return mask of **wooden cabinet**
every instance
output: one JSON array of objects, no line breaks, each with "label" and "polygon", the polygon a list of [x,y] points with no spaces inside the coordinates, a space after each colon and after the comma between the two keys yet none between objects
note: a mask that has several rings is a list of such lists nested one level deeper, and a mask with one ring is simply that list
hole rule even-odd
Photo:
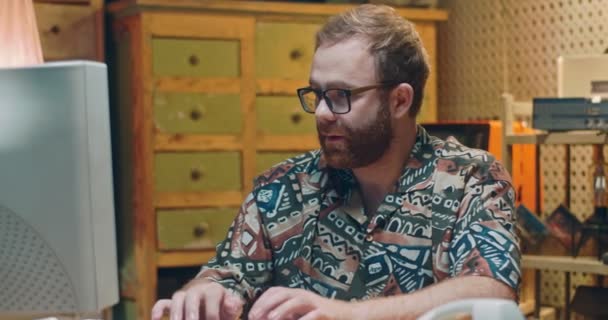
[{"label": "wooden cabinet", "polygon": [[[350,5],[340,5],[222,1],[183,1],[142,0],[112,3],[109,7],[112,18],[111,69],[112,102],[117,180],[121,293],[137,319],[148,319],[156,296],[158,271],[170,267],[199,266],[214,255],[214,245],[223,237],[245,194],[251,191],[253,178],[261,171],[287,157],[318,147],[314,117],[302,111],[295,93],[296,88],[307,85],[310,65],[314,51],[314,35],[328,16],[346,10]],[[418,10],[398,9],[401,14],[415,22],[429,52],[432,66],[436,65],[436,22],[447,18],[447,14],[439,10]],[[432,68],[421,120],[432,121],[436,116],[436,68]]]},{"label": "wooden cabinet", "polygon": [[105,57],[104,34],[104,15],[103,0],[36,0],[34,5],[42,50],[45,61],[77,59],[104,61]]}]

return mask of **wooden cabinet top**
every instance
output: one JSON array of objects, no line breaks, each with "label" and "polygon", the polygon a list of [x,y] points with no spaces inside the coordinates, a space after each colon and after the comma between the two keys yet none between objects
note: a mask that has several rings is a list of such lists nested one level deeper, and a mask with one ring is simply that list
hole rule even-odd
[{"label": "wooden cabinet top", "polygon": [[[330,16],[344,11],[355,6],[351,4],[330,4],[308,3],[298,3],[271,1],[271,2],[252,1],[200,0],[125,0],[117,2],[108,5],[109,12],[117,16],[126,16],[145,11],[165,10],[191,12],[203,11],[208,12],[223,12],[257,14],[263,15],[280,14],[291,14],[315,16]],[[400,15],[407,19],[415,21],[442,21],[447,20],[448,15],[447,11],[439,9],[429,9],[407,8],[397,7],[396,9]]]}]

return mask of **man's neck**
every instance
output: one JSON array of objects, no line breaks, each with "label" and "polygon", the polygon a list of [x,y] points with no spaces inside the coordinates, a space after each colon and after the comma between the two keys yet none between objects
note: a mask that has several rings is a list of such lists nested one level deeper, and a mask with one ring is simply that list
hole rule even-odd
[{"label": "man's neck", "polygon": [[413,131],[401,137],[395,137],[391,142],[390,146],[380,159],[365,167],[353,169],[353,173],[357,178],[365,208],[365,211],[368,216],[373,216],[387,194],[394,191],[395,186],[402,173],[404,167],[410,156],[410,154],[416,139],[416,128],[414,127]]}]

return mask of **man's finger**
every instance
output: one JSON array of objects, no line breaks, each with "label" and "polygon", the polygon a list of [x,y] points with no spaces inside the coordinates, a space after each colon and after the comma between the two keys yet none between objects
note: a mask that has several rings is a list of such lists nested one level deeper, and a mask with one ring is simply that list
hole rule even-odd
[{"label": "man's finger", "polygon": [[204,300],[204,306],[205,320],[220,320],[220,305],[222,298],[226,291],[223,287],[219,286],[218,287],[212,286],[208,286],[202,296]]},{"label": "man's finger", "polygon": [[172,303],[172,300],[168,299],[161,299],[155,303],[152,309],[152,320],[161,320],[162,317],[166,311],[169,311]]},{"label": "man's finger", "polygon": [[299,320],[330,320],[330,317],[327,316],[321,313],[320,310],[314,310],[299,318]]},{"label": "man's finger", "polygon": [[276,319],[287,319],[291,318],[298,319],[312,311],[316,307],[308,299],[301,297],[294,296],[282,303],[274,307],[268,314],[271,318]]},{"label": "man's finger", "polygon": [[221,311],[221,320],[232,320],[237,319],[241,315],[243,308],[244,303],[243,299],[239,296],[233,293],[226,291],[224,295],[223,295]]},{"label": "man's finger", "polygon": [[185,296],[185,308],[184,306],[185,318],[188,320],[199,320],[201,304],[204,304],[204,301],[202,301],[202,292],[200,289],[196,289],[190,288],[187,292]]},{"label": "man's finger", "polygon": [[287,300],[291,297],[291,292],[295,289],[282,288],[274,287],[269,289],[260,296],[254,304],[249,314],[250,319],[264,319],[268,317],[269,312],[275,309],[279,305]]},{"label": "man's finger", "polygon": [[170,319],[173,320],[182,320],[184,319],[183,315],[185,298],[185,292],[181,291],[177,291],[172,297],[171,312]]}]

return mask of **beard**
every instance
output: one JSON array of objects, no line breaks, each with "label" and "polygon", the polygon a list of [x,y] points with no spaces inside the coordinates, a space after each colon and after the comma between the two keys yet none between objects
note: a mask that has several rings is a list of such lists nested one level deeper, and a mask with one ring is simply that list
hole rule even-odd
[{"label": "beard", "polygon": [[[352,169],[357,168],[364,167],[378,160],[385,152],[388,148],[393,137],[390,113],[387,105],[380,107],[376,115],[375,120],[364,127],[355,129],[345,126],[340,127],[336,125],[325,125],[317,122],[317,131],[323,154],[328,166],[336,168],[348,168]],[[323,133],[328,133],[337,129],[344,133],[344,140],[339,144],[327,144],[327,138]]]}]

